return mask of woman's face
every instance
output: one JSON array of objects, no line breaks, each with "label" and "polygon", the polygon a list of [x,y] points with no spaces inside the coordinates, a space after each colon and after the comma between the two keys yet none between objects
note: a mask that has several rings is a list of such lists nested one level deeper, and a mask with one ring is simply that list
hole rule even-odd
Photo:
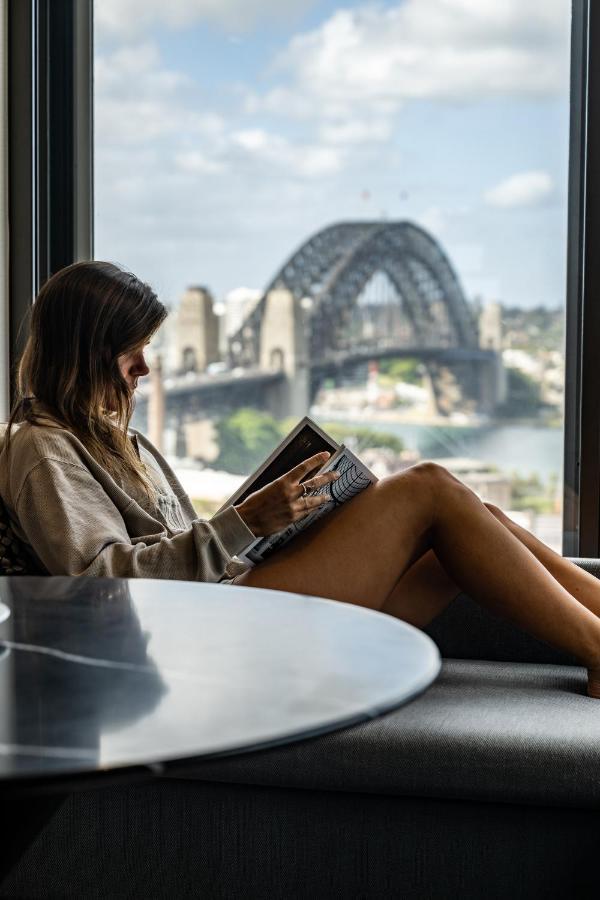
[{"label": "woman's face", "polygon": [[135,349],[120,355],[117,360],[120,372],[132,393],[136,389],[139,377],[146,376],[150,371],[145,360],[144,353],[146,345],[145,344]]}]

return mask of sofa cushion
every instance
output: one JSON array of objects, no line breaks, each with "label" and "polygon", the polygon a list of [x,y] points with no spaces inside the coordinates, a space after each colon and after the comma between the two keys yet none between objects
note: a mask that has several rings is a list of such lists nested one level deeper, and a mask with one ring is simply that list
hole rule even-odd
[{"label": "sofa cushion", "polygon": [[6,576],[42,574],[39,568],[34,562],[26,547],[17,537],[11,527],[11,522],[3,502],[0,497],[0,576]]},{"label": "sofa cushion", "polygon": [[[433,639],[443,657],[467,659],[550,663],[569,665],[577,665],[578,661],[574,656],[533,637],[506,619],[492,613],[464,594],[460,594],[424,631]],[[600,579],[600,559],[570,558],[571,562]]]},{"label": "sofa cushion", "polygon": [[586,671],[579,667],[481,661],[445,660],[438,680],[420,696],[398,710],[365,724],[294,744],[227,758],[169,765],[167,775],[223,782],[470,800],[582,807],[600,807],[600,701],[586,697]]},{"label": "sofa cushion", "polygon": [[436,644],[442,657],[474,660],[507,661],[572,665],[578,665],[578,660],[572,655],[537,639],[508,620],[493,613],[473,600],[467,594],[459,594],[451,604],[424,629]]},{"label": "sofa cushion", "polygon": [[[10,518],[1,497],[0,498],[0,576],[30,575],[45,574],[34,560],[25,544],[15,535]],[[2,450],[6,437],[7,423],[0,423],[0,451]]]}]

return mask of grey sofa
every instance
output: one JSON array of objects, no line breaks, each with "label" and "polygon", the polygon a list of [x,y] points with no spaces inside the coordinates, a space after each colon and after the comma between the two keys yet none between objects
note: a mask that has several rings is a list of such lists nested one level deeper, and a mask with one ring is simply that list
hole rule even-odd
[{"label": "grey sofa", "polygon": [[[228,759],[189,764],[184,777],[174,773],[152,783],[79,792],[70,796],[0,888],[1,897],[218,898],[445,898],[596,898],[600,896],[600,702],[586,697],[586,673],[575,660],[530,637],[462,595],[427,629],[445,657],[440,677],[425,693],[395,712],[351,729],[287,746]],[[600,561],[580,559],[579,563],[600,578]]]}]

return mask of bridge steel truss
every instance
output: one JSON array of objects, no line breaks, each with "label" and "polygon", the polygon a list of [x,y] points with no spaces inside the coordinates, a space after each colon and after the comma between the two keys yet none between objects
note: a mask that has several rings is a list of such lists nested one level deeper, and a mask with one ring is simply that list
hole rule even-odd
[{"label": "bridge steel truss", "polygon": [[[268,285],[261,300],[230,342],[232,365],[256,365],[259,359],[261,325],[268,293],[275,289],[287,289],[299,304],[303,297],[311,297],[308,344],[310,367],[321,372],[344,358],[348,361],[353,352],[345,340],[346,326],[362,291],[376,272],[384,273],[395,288],[403,311],[413,331],[412,345],[430,351],[439,348],[442,355],[453,348],[472,359],[463,364],[461,380],[470,395],[476,390],[477,372],[482,363],[482,353],[479,347],[478,328],[457,276],[447,256],[432,236],[412,222],[350,222],[331,225],[313,235],[287,260]],[[436,399],[440,399],[438,367],[428,352],[423,361],[430,374]],[[442,303],[450,326],[450,334],[441,339],[439,315],[435,307]],[[373,347],[373,357],[377,356],[377,347]]]}]

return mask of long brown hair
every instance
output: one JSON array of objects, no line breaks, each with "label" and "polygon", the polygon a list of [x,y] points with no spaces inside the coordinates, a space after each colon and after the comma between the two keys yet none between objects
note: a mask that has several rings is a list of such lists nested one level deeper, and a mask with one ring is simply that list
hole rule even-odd
[{"label": "long brown hair", "polygon": [[96,261],[74,263],[57,272],[42,287],[32,307],[29,336],[18,367],[17,380],[17,398],[8,424],[7,442],[13,423],[25,421],[39,423],[39,407],[30,403],[32,399],[40,401],[44,414],[74,434],[94,458],[115,477],[128,473],[148,490],[152,491],[151,484],[127,434],[127,430],[133,411],[133,396],[118,366],[118,357],[140,347],[152,337],[166,317],[167,311],[150,286],[112,263]]}]

